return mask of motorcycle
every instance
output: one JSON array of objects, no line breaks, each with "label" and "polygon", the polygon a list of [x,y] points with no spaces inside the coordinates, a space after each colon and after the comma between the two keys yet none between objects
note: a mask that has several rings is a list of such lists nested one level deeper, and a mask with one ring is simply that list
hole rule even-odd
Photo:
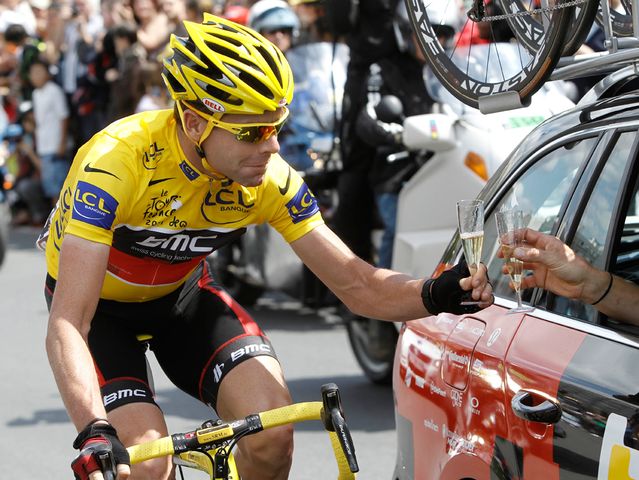
[{"label": "motorcycle", "polygon": [[[280,154],[304,179],[317,198],[324,218],[329,224],[336,201],[336,178],[341,166],[336,126],[339,121],[349,53],[347,45],[318,42],[297,46],[287,51],[286,55],[295,79],[294,101],[290,105],[290,117],[278,138],[280,145]],[[295,255],[280,235],[265,224],[253,226],[237,240],[212,253],[207,260],[215,277],[238,302],[246,306],[252,306],[266,290],[282,291],[301,300],[306,306],[317,307],[323,303],[326,292],[323,286]]]},{"label": "motorcycle", "polygon": [[[392,265],[393,269],[418,278],[429,277],[445,269],[447,265],[438,265],[438,261],[456,228],[454,205],[457,200],[476,196],[489,178],[528,132],[545,119],[575,105],[567,96],[569,90],[563,83],[549,82],[533,96],[530,106],[521,109],[484,115],[461,102],[448,92],[426,66],[425,82],[431,96],[436,102],[432,113],[407,117],[403,121],[403,143],[407,151],[420,152],[424,163],[402,188],[399,197]],[[355,317],[347,324],[350,343],[359,365],[372,382],[384,384],[390,383],[398,330],[398,324]],[[476,68],[495,67],[498,62],[486,62],[491,48],[487,45],[473,47],[473,63]],[[504,44],[499,47],[503,65],[518,61],[516,46]],[[402,112],[397,110],[398,100],[384,98],[381,110],[400,117]],[[405,152],[393,155],[388,161],[398,161]],[[501,73],[489,71],[488,77]]]}]

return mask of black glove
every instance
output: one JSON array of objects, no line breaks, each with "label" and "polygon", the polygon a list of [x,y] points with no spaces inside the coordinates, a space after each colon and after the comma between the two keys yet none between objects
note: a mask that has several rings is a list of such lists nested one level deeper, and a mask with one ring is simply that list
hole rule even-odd
[{"label": "black glove", "polygon": [[436,315],[442,312],[446,312],[460,315],[461,314],[474,313],[482,309],[477,305],[461,305],[462,301],[472,301],[472,292],[464,290],[459,286],[459,281],[464,278],[469,277],[470,273],[465,260],[462,261],[450,269],[444,272],[435,279],[429,279],[424,283],[421,294],[424,305],[431,314]]},{"label": "black glove", "polygon": [[105,480],[116,479],[116,465],[121,464],[130,465],[129,454],[117,436],[115,428],[109,424],[97,424],[91,421],[78,435],[73,443],[73,447],[80,450],[79,454],[73,461],[71,465],[76,480],[87,480],[89,474],[98,470],[104,473]]}]

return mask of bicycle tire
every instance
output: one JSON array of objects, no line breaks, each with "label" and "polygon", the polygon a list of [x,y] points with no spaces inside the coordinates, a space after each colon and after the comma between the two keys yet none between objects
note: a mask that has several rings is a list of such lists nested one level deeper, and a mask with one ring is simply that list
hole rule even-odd
[{"label": "bicycle tire", "polygon": [[[539,49],[531,56],[524,47],[520,45],[519,52],[521,65],[512,73],[501,72],[501,78],[474,78],[469,75],[468,67],[465,71],[453,61],[456,48],[449,53],[440,42],[430,22],[424,0],[405,0],[407,9],[412,27],[417,37],[420,48],[428,60],[431,69],[445,88],[462,102],[485,113],[524,106],[529,103],[531,97],[543,84],[552,72],[560,57],[568,25],[574,13],[571,8],[561,8],[547,13],[549,18],[548,29],[539,36]],[[468,53],[462,51],[463,57],[468,59],[468,66],[472,57],[472,43],[467,47]],[[499,62],[499,44],[492,44],[489,48],[494,47]],[[495,104],[486,108],[490,96],[497,100]],[[527,58],[522,57],[522,51],[526,53]],[[504,98],[503,105],[498,98]],[[436,0],[429,2],[431,6]],[[455,58],[459,64],[461,59]]]},{"label": "bicycle tire", "polygon": [[[390,385],[392,381],[395,348],[399,337],[398,331],[394,324],[362,317],[349,318],[346,324],[349,342],[358,364],[372,383],[383,385]],[[372,327],[377,330],[372,339],[371,332]]]},{"label": "bicycle tire", "polygon": [[[587,38],[598,11],[599,9],[599,0],[586,0],[584,4],[578,4],[572,9],[573,13],[563,44],[561,56],[570,56],[575,54]],[[526,16],[508,17],[507,20],[509,26],[521,44],[531,52],[536,52],[539,48],[538,38],[543,36],[543,25],[531,15]],[[531,5],[526,5],[520,0],[498,0],[502,10],[506,11],[510,8],[515,11],[523,11],[532,8]],[[537,32],[531,36],[530,32]]]},{"label": "bicycle tire", "polygon": [[564,46],[562,52],[562,56],[572,56],[579,50],[586,40],[594,22],[599,8],[599,0],[587,0],[584,5],[579,5],[575,7],[574,26],[568,33],[564,42]]}]

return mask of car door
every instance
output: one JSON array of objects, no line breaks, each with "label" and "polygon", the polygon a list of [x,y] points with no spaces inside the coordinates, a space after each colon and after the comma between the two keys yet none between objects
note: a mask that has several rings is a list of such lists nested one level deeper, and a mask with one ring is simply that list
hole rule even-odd
[{"label": "car door", "polygon": [[[638,329],[602,317],[592,306],[537,290],[529,292],[528,298],[538,309],[523,317],[505,358],[505,392],[508,438],[502,440],[501,448],[510,453],[512,478],[577,480],[582,479],[624,479],[639,478],[638,464],[639,378],[635,370],[639,362]],[[531,216],[531,226],[558,235],[578,253],[596,266],[633,279],[639,274],[637,232],[637,133],[635,128],[607,132],[583,171],[571,188],[571,192],[554,216],[537,213]]]}]

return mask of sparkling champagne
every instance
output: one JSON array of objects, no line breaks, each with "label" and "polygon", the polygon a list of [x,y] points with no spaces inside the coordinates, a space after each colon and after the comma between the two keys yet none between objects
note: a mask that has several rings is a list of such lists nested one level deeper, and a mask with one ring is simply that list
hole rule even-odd
[{"label": "sparkling champagne", "polygon": [[523,262],[513,256],[515,246],[512,245],[502,244],[501,249],[505,263],[506,268],[516,291],[520,290],[522,272],[523,268]]},{"label": "sparkling champagne", "polygon": [[483,243],[484,231],[476,231],[474,232],[465,232],[460,235],[462,242],[464,253],[470,272],[474,274],[476,271],[477,266],[480,262]]}]

